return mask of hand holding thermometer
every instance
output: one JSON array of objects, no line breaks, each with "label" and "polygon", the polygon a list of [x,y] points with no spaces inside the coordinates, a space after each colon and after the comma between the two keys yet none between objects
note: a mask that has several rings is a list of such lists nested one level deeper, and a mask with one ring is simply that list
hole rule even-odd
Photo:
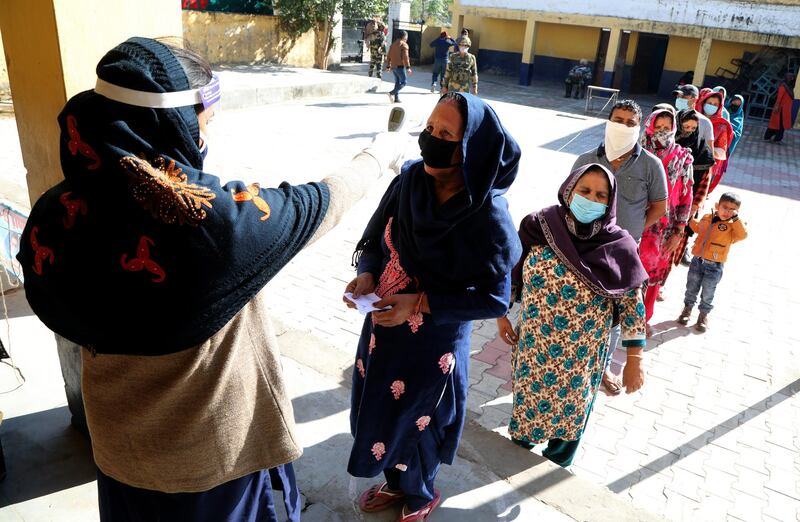
[{"label": "hand holding thermometer", "polygon": [[388,132],[398,132],[401,130],[406,119],[406,115],[405,110],[401,107],[392,107],[389,117],[388,124]]}]

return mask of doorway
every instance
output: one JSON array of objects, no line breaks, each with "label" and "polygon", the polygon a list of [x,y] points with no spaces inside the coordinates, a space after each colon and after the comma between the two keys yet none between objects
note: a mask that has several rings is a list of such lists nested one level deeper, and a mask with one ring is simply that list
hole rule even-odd
[{"label": "doorway", "polygon": [[638,40],[634,62],[631,73],[630,93],[651,94],[658,92],[665,61],[669,40],[668,35],[648,33],[640,33]]}]

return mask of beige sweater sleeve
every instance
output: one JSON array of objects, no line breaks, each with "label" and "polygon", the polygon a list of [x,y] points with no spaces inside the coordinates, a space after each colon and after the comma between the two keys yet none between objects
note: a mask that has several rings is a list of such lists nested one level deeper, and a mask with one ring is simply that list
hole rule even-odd
[{"label": "beige sweater sleeve", "polygon": [[329,206],[323,221],[310,240],[308,244],[313,243],[332,229],[340,222],[344,214],[357,202],[364,197],[372,184],[381,177],[383,169],[375,157],[363,151],[353,158],[350,163],[324,178],[322,182],[326,184],[329,190]]}]

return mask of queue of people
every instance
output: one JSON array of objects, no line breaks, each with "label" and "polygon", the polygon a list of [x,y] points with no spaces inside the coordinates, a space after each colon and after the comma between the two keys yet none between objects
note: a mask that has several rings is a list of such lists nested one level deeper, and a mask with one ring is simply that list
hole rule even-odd
[{"label": "queue of people", "polygon": [[[428,44],[434,51],[430,92],[436,94],[438,85],[438,92],[442,95],[452,92],[467,92],[478,95],[478,76],[477,57],[469,52],[472,43],[467,29],[463,29],[458,39],[451,38],[447,31],[442,31],[438,37]],[[373,70],[383,64],[386,70],[393,73],[395,84],[393,89],[388,94],[391,103],[401,103],[399,94],[407,82],[407,77],[413,73],[410,62],[407,31],[400,30],[384,59],[385,37],[385,30],[379,21],[373,21],[365,29],[365,34],[369,29],[371,57],[368,76],[372,76]],[[380,78],[379,70],[375,75]]]},{"label": "queue of people", "polygon": [[[373,292],[379,299],[366,317],[355,353],[350,418],[353,443],[346,471],[356,477],[385,477],[357,497],[362,512],[378,512],[400,504],[399,522],[424,521],[443,499],[435,483],[442,464],[452,464],[465,423],[472,320],[496,318],[500,338],[512,345],[513,414],[508,427],[513,442],[526,448],[546,442],[545,456],[563,467],[571,465],[599,391],[633,393],[644,385],[643,361],[653,303],[682,252],[687,228],[696,234],[680,323],[685,325],[700,294],[698,329],[704,328],[731,244],[746,238],[738,194],[724,193],[713,211],[697,218],[722,162],[729,158],[736,134],[721,114],[725,93],[682,86],[675,107],[658,108],[645,118],[636,102],[624,99],[613,105],[601,144],[579,156],[550,207],[532,212],[515,228],[504,196],[518,175],[521,149],[490,106],[477,97],[477,77],[467,79],[474,94],[466,93],[447,62],[441,96],[418,139],[422,159],[402,163],[405,146],[400,133],[382,133],[347,165],[314,183],[266,189],[242,182],[222,183],[203,169],[206,127],[221,96],[218,82],[204,58],[155,39],[133,38],[112,49],[98,64],[98,87],[70,98],[59,117],[62,139],[61,163],[66,178],[37,200],[24,231],[19,255],[31,308],[50,329],[82,346],[84,401],[98,475],[100,520],[275,520],[272,490],[281,490],[289,520],[300,520],[300,498],[292,463],[301,456],[277,345],[262,289],[301,250],[328,232],[385,171],[396,173],[356,246],[357,275],[346,287],[345,305]],[[397,99],[410,69],[403,33],[389,52]],[[627,359],[620,382],[608,370],[608,364],[620,338]],[[460,56],[467,57],[468,36],[458,39]],[[519,305],[516,328],[506,314]],[[105,284],[86,287],[83,281],[100,278]],[[87,211],[69,213],[76,201]]]}]

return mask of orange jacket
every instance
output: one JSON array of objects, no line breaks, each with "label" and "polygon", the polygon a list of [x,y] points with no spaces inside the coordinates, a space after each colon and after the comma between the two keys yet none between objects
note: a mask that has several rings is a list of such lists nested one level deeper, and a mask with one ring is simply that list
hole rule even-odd
[{"label": "orange jacket", "polygon": [[746,238],[747,234],[745,224],[736,216],[726,221],[718,221],[712,225],[712,218],[714,214],[707,214],[700,220],[691,219],[689,223],[690,228],[698,234],[692,251],[692,255],[711,261],[725,263],[731,245]]},{"label": "orange jacket", "polygon": [[409,47],[407,43],[397,39],[391,46],[387,58],[387,68],[392,68],[399,67],[410,68],[409,53]]}]

